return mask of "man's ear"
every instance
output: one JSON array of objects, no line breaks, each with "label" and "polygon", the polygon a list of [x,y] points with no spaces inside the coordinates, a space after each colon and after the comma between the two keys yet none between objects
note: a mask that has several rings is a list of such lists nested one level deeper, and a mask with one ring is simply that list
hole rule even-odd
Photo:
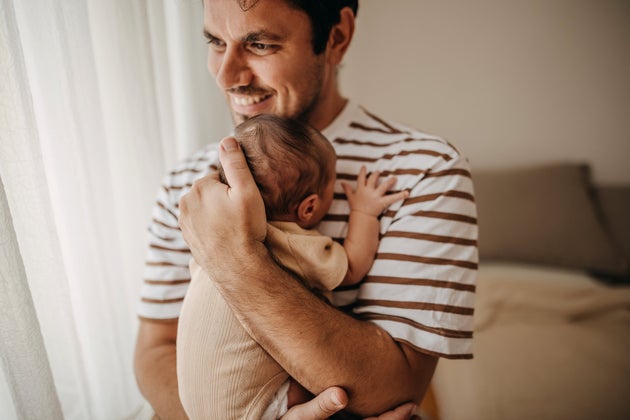
[{"label": "man's ear", "polygon": [[303,225],[309,225],[316,211],[321,203],[320,197],[316,194],[312,194],[307,197],[298,205],[297,212],[298,224]]},{"label": "man's ear", "polygon": [[331,28],[327,45],[327,50],[330,64],[335,65],[340,64],[351,42],[355,28],[355,17],[351,7],[345,7],[340,12],[340,21]]}]

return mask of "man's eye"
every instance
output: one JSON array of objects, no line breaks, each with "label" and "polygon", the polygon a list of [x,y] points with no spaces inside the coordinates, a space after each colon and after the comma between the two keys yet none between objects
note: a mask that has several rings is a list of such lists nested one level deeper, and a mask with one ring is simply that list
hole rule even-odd
[{"label": "man's eye", "polygon": [[260,55],[270,54],[278,49],[277,45],[254,42],[249,44],[249,49],[253,52]]},{"label": "man's eye", "polygon": [[215,48],[222,48],[223,46],[223,42],[217,38],[216,37],[208,36],[206,38],[207,40],[207,44]]}]

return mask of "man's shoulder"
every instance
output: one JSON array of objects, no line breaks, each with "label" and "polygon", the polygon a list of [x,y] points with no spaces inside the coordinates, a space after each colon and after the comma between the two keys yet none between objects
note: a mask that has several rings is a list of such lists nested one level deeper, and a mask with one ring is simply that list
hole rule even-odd
[{"label": "man's shoulder", "polygon": [[390,118],[384,117],[361,105],[350,103],[349,108],[345,113],[343,124],[337,124],[329,133],[332,142],[338,146],[371,146],[375,148],[387,148],[390,152],[407,151],[417,148],[428,148],[441,155],[451,158],[458,157],[460,153],[455,146],[442,137]]},{"label": "man's shoulder", "polygon": [[218,158],[217,145],[213,143],[205,146],[188,157],[177,162],[165,176],[163,180],[163,184],[168,187],[179,186],[191,186],[196,179],[200,178],[217,169]]},{"label": "man's shoulder", "polygon": [[217,168],[218,159],[217,144],[209,144],[191,155],[187,158],[181,160],[174,165],[170,171],[162,177],[157,199],[157,207],[162,207],[169,208],[174,214],[178,214],[177,208],[179,200],[184,194],[188,192],[196,180],[203,177]]}]

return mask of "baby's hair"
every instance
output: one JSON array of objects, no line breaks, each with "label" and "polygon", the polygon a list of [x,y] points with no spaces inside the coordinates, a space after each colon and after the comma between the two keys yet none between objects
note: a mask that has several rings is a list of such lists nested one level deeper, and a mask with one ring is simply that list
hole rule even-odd
[{"label": "baby's hair", "polygon": [[[271,220],[292,219],[299,204],[303,199],[314,193],[321,196],[325,188],[335,175],[336,154],[330,142],[318,131],[306,124],[295,120],[262,113],[245,121],[235,128],[235,137],[241,146],[258,187],[264,200],[267,218]],[[221,181],[226,182],[221,166],[219,170]]]}]

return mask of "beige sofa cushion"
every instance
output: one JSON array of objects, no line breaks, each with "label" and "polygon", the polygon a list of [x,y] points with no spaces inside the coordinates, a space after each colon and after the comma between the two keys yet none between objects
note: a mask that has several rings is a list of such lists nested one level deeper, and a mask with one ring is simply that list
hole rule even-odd
[{"label": "beige sofa cushion", "polygon": [[620,248],[611,238],[593,196],[587,165],[568,163],[511,169],[473,172],[478,210],[480,259],[485,260],[524,262],[593,270],[610,273],[626,272],[628,263]]}]

